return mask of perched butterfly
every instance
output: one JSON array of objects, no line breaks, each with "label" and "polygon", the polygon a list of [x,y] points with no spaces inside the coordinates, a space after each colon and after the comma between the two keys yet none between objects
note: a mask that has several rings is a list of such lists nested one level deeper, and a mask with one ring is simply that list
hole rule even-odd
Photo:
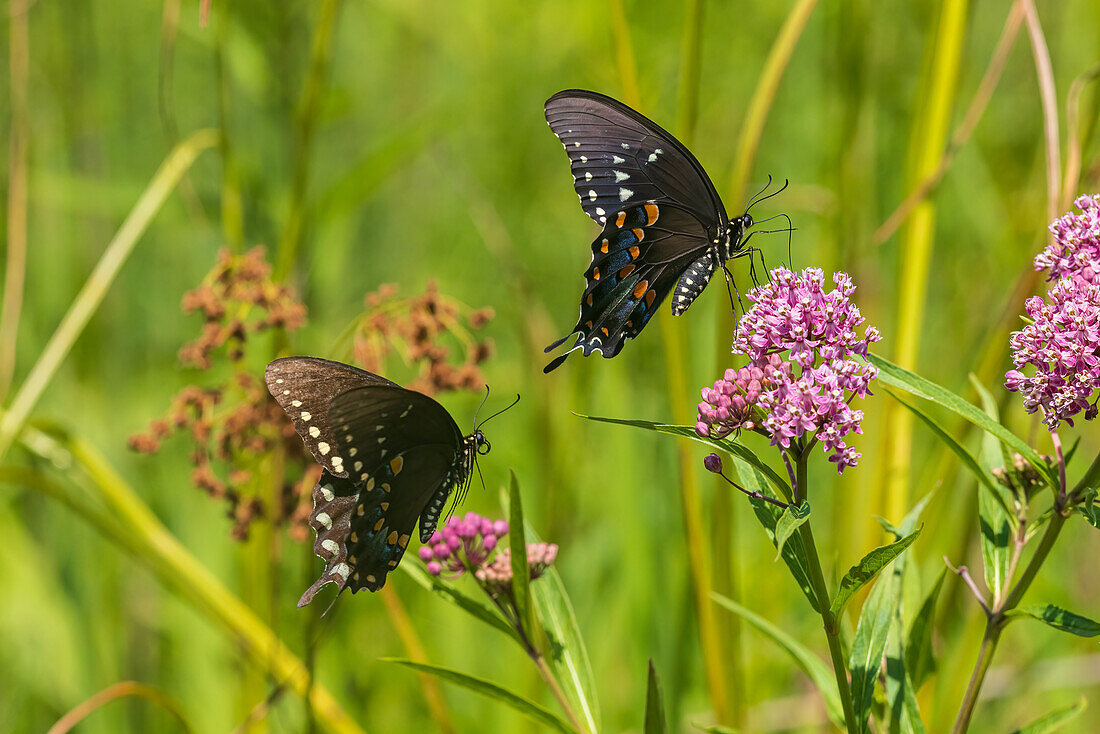
[{"label": "perched butterfly", "polygon": [[698,161],[686,147],[658,125],[622,103],[596,92],[569,89],[555,94],[544,104],[548,125],[562,143],[570,160],[575,189],[585,212],[603,228],[592,244],[593,260],[585,273],[586,287],[582,295],[579,320],[570,334],[545,348],[548,353],[576,334],[577,343],[546,366],[545,373],[559,367],[576,348],[586,356],[595,351],[607,358],[617,355],[626,341],[639,335],[668,294],[673,291],[672,312],[678,316],[699,296],[716,270],[730,259],[751,253],[743,238],[754,222],[748,213],[730,220],[714,186]]},{"label": "perched butterfly", "polygon": [[425,543],[433,533],[450,494],[457,489],[461,498],[467,488],[478,456],[488,453],[491,446],[480,429],[465,438],[448,412],[432,398],[355,367],[314,357],[287,357],[270,362],[265,375],[268,389],[293,421],[296,430],[324,471],[312,492],[313,508],[308,522],[316,532],[315,553],[327,562],[323,574],[303,593],[298,606],[308,604],[323,585],[334,582],[339,590],[380,589],[403,555],[419,518],[419,539]]}]

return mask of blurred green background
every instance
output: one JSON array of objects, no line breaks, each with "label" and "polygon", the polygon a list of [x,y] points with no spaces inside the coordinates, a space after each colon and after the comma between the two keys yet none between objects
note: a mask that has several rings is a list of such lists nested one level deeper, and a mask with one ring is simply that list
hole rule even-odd
[{"label": "blurred green background", "polygon": [[[224,509],[191,486],[186,442],[177,439],[152,458],[127,451],[126,438],[160,415],[180,387],[206,378],[177,364],[176,351],[199,331],[200,319],[180,313],[180,298],[213,266],[217,250],[264,244],[310,309],[307,327],[291,335],[291,351],[347,359],[330,351],[338,334],[362,310],[363,294],[391,281],[413,296],[433,277],[442,291],[474,307],[493,306],[496,355],[483,367],[496,399],[519,392],[524,400],[486,429],[494,449],[481,463],[490,491],[473,486],[465,507],[498,517],[497,489],[515,469],[532,526],[561,547],[557,564],[588,642],[607,731],[640,731],[648,657],[661,673],[669,716],[681,732],[712,719],[689,571],[676,443],[669,437],[584,421],[569,412],[668,421],[693,413],[699,390],[730,364],[727,296],[720,285],[710,288],[672,330],[653,325],[614,360],[575,358],[547,377],[541,348],[572,326],[594,228],[576,204],[564,155],[542,118],[542,101],[564,87],[590,88],[629,100],[633,67],[643,111],[688,141],[735,215],[745,203],[732,180],[746,113],[790,3],[575,1],[213,2],[204,28],[197,0],[9,3],[0,90],[5,138],[26,124],[26,169],[17,147],[4,147],[6,198],[19,175],[27,183],[25,292],[8,404],[113,235],[173,145],[198,128],[219,128],[224,142],[201,156],[155,217],[32,413],[93,445],[196,558],[243,600],[301,657],[322,609],[296,609],[295,600],[321,566],[309,547],[283,538],[281,561],[261,570],[267,549],[231,541]],[[979,371],[997,393],[1031,258],[1043,244],[1049,208],[1041,99],[1026,29],[1020,31],[984,115],[932,196],[927,257],[908,228],[877,245],[873,233],[914,187],[969,107],[1005,23],[1006,3],[850,1],[815,6],[784,70],[745,183],[756,191],[769,174],[792,185],[753,214],[787,213],[795,223],[790,266],[846,270],[860,286],[854,299],[885,336],[876,351],[898,359],[900,333],[910,331],[916,367],[929,378],[965,394],[968,372]],[[248,662],[222,628],[70,509],[8,475],[0,490],[0,730],[42,732],[81,700],[122,679],[151,684],[176,699],[197,731],[229,731],[241,724],[278,683]],[[899,427],[883,390],[866,401],[861,465],[840,478],[821,455],[813,467],[815,522],[829,577],[885,539],[875,520],[936,490],[913,556],[926,582],[941,571],[944,555],[978,569],[975,484],[921,427]],[[435,731],[417,675],[377,659],[407,654],[381,599],[364,593],[344,599],[315,651],[316,676],[366,731]],[[1090,642],[1019,624],[1007,632],[974,731],[1006,731],[1084,693],[1095,703],[1072,731],[1099,727],[1100,655]],[[695,471],[716,585],[824,654],[819,625],[746,505]],[[773,643],[716,611],[733,714],[752,731],[825,731],[819,696]],[[554,707],[529,661],[503,639],[396,573],[390,578],[431,661],[490,678]],[[934,642],[950,658],[919,696],[930,732],[946,730],[957,708],[980,636],[981,612],[950,576]],[[1067,136],[1066,99],[1072,80],[1100,61],[1100,6],[1093,0],[1038,3],[1053,68],[1063,149]],[[1029,595],[1091,615],[1100,614],[1099,535],[1073,522]],[[529,731],[534,724],[465,690],[443,687],[447,709],[457,731]],[[79,732],[174,730],[164,711],[130,697],[89,715]],[[1097,94],[1081,96],[1082,193],[1100,189]],[[251,731],[303,731],[310,719],[299,698],[287,692]],[[42,468],[62,484],[77,482],[16,444],[2,460],[8,466]],[[451,393],[442,401],[466,428],[481,396]],[[787,262],[787,238],[777,233],[755,239],[772,266]],[[1015,400],[1005,400],[1006,422],[1024,436],[1036,429]],[[1078,425],[1083,457],[1100,449],[1094,426]],[[685,359],[685,380],[669,379],[669,354]],[[697,468],[705,451],[693,443],[687,453]],[[257,376],[271,355],[253,354]]]}]

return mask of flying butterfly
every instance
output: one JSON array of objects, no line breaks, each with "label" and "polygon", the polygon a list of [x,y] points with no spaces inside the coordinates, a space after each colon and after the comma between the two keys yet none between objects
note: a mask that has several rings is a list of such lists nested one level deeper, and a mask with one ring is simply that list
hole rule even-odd
[{"label": "flying butterfly", "polygon": [[314,357],[290,357],[273,360],[265,370],[267,388],[292,420],[298,433],[323,470],[312,492],[313,508],[308,521],[317,535],[313,551],[326,562],[323,574],[304,592],[297,606],[307,605],[325,584],[335,583],[339,589],[378,591],[402,558],[418,520],[420,542],[427,542],[435,530],[448,499],[456,489],[460,500],[468,487],[478,455],[487,454],[491,446],[480,429],[464,437],[450,414],[434,399],[352,366]]},{"label": "flying butterfly", "polygon": [[746,231],[754,224],[749,212],[730,220],[711,180],[693,154],[660,126],[619,101],[589,90],[565,90],[549,98],[544,109],[548,125],[564,146],[570,160],[575,189],[584,210],[603,229],[592,244],[592,262],[584,274],[587,283],[581,298],[580,316],[571,333],[546,348],[549,353],[577,334],[575,345],[545,366],[544,373],[557,368],[578,348],[586,356],[599,351],[606,359],[617,355],[626,341],[639,335],[668,294],[673,293],[672,314],[682,314],[701,293],[717,269],[731,259],[753,253],[756,249],[747,247]]}]

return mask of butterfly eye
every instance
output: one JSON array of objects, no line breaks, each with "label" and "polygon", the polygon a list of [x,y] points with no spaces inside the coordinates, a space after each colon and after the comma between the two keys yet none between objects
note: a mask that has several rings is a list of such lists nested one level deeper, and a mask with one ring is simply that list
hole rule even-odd
[{"label": "butterfly eye", "polygon": [[478,438],[477,454],[481,455],[485,455],[489,453],[491,449],[491,444],[484,437],[484,435],[479,433]]},{"label": "butterfly eye", "polygon": [[747,229],[753,226],[753,220],[751,216],[747,213],[742,216],[742,220],[743,228]]}]

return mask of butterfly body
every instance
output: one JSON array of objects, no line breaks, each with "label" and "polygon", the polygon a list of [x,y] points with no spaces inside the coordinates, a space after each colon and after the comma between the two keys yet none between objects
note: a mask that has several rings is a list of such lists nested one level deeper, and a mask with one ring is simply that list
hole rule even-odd
[{"label": "butterfly body", "polygon": [[548,372],[558,367],[573,350],[580,349],[585,356],[597,351],[607,358],[617,355],[627,339],[635,338],[670,293],[674,315],[686,310],[725,262],[746,252],[742,247],[745,230],[753,224],[748,214],[730,220],[710,179],[690,151],[657,124],[614,99],[586,90],[567,90],[550,97],[545,106],[546,121],[562,143],[570,160],[575,190],[586,213],[603,229],[592,244],[593,261],[585,273],[586,287],[582,295],[580,319],[569,335],[546,348],[549,352],[577,334],[576,344],[544,368]]},{"label": "butterfly body", "polygon": [[314,507],[308,522],[317,534],[314,552],[326,562],[325,570],[299,601],[299,607],[309,603],[323,585],[334,582],[339,588],[378,590],[402,558],[418,520],[421,543],[430,538],[452,493],[465,491],[478,454],[488,452],[489,445],[480,429],[464,437],[447,411],[431,398],[349,365],[311,357],[291,357],[272,361],[265,374],[269,391],[294,421],[296,430],[324,470],[312,493]]}]

